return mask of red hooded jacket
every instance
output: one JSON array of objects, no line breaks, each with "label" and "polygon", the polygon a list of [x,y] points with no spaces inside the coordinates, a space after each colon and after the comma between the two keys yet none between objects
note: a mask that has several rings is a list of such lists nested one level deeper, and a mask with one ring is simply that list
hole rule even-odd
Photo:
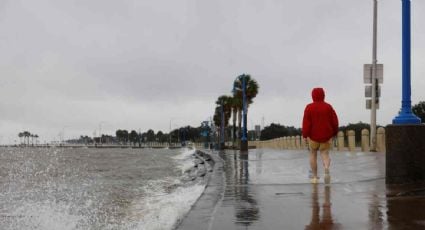
[{"label": "red hooded jacket", "polygon": [[318,142],[326,142],[338,133],[338,119],[336,114],[332,106],[324,101],[325,95],[323,88],[314,88],[312,91],[312,95],[313,103],[308,104],[304,110],[304,114],[302,128],[302,134],[304,138],[308,137],[312,140]]}]

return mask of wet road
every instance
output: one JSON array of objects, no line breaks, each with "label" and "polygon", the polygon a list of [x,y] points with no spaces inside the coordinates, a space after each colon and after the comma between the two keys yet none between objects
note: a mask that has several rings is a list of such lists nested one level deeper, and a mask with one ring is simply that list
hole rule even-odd
[{"label": "wet road", "polygon": [[319,161],[319,174],[322,183],[315,185],[310,184],[308,177],[308,153],[303,151],[259,149],[251,150],[248,154],[237,151],[228,151],[217,154],[222,160],[222,174],[215,173],[205,194],[194,207],[182,224],[179,229],[259,229],[263,230],[276,229],[425,229],[425,185],[401,186],[386,186],[384,177],[385,157],[384,153],[367,153],[331,152],[331,184],[326,186],[323,182],[323,169]]}]

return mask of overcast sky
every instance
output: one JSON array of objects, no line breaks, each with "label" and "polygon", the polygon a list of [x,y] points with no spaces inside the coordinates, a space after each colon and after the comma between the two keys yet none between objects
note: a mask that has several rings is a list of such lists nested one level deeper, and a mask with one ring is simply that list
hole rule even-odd
[{"label": "overcast sky", "polygon": [[[171,123],[172,129],[184,125],[196,126],[213,115],[215,101],[219,95],[230,94],[233,80],[242,73],[248,73],[260,84],[260,92],[249,109],[248,128],[261,123],[263,116],[266,125],[272,122],[300,127],[304,108],[311,101],[310,90],[318,85],[325,88],[327,101],[333,105],[342,125],[359,121],[370,122],[370,111],[365,109],[363,74],[363,64],[372,62],[372,0],[142,0],[0,0],[0,143],[14,142],[20,131],[27,130],[40,136],[42,141],[57,139],[60,132],[64,132],[66,138],[82,135],[93,136],[93,131],[112,134],[119,128],[145,131],[150,128],[168,133]],[[379,0],[378,62],[384,64],[384,81],[380,106],[377,116],[378,124],[387,125],[398,114],[401,98],[401,0]],[[412,0],[412,104],[425,99],[425,0]]]}]

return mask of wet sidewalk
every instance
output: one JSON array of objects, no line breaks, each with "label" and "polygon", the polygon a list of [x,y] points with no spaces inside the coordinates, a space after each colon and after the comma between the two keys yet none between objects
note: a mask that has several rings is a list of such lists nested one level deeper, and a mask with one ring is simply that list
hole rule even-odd
[{"label": "wet sidewalk", "polygon": [[248,154],[242,154],[238,151],[215,152],[211,153],[217,162],[208,186],[204,193],[178,228],[188,230],[215,229],[219,230],[238,229],[256,229],[260,230],[279,229],[425,229],[425,185],[403,186],[386,186],[384,178],[385,174],[385,157],[384,153],[340,152],[331,152],[331,184],[326,186],[323,182],[323,169],[319,160],[319,175],[321,179],[320,184],[314,185],[309,183],[308,173],[309,167],[307,151],[259,149],[250,150]]}]

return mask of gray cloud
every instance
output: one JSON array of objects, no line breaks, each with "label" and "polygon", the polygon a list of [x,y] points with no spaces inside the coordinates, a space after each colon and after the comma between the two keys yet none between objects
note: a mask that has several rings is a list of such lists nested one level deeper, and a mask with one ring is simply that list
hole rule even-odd
[{"label": "gray cloud", "polygon": [[[241,73],[250,73],[261,85],[260,93],[249,111],[250,123],[260,124],[263,116],[267,122],[299,126],[304,107],[310,100],[310,89],[316,86],[324,86],[327,92],[327,100],[333,104],[339,115],[342,124],[360,121],[369,122],[369,111],[365,110],[364,87],[362,80],[362,64],[371,62],[372,30],[372,1],[324,0],[320,1],[306,0],[299,1],[277,0],[258,1],[232,0],[205,1],[183,0],[136,1],[88,0],[60,1],[41,0],[37,1],[1,1],[0,6],[0,48],[0,134],[5,142],[16,139],[16,134],[25,128],[41,134],[47,139],[54,138],[64,128],[68,135],[91,134],[102,123],[105,131],[112,132],[118,128],[136,128],[168,131],[170,118],[175,117],[175,124],[198,124],[212,115],[216,98],[222,94],[230,94],[232,80]],[[378,124],[388,124],[400,108],[401,56],[401,4],[399,0],[379,1],[379,61],[385,65],[385,78],[382,90],[381,108],[378,112]],[[412,102],[424,100],[425,71],[423,51],[425,47],[425,1],[413,1],[412,84]]]}]

